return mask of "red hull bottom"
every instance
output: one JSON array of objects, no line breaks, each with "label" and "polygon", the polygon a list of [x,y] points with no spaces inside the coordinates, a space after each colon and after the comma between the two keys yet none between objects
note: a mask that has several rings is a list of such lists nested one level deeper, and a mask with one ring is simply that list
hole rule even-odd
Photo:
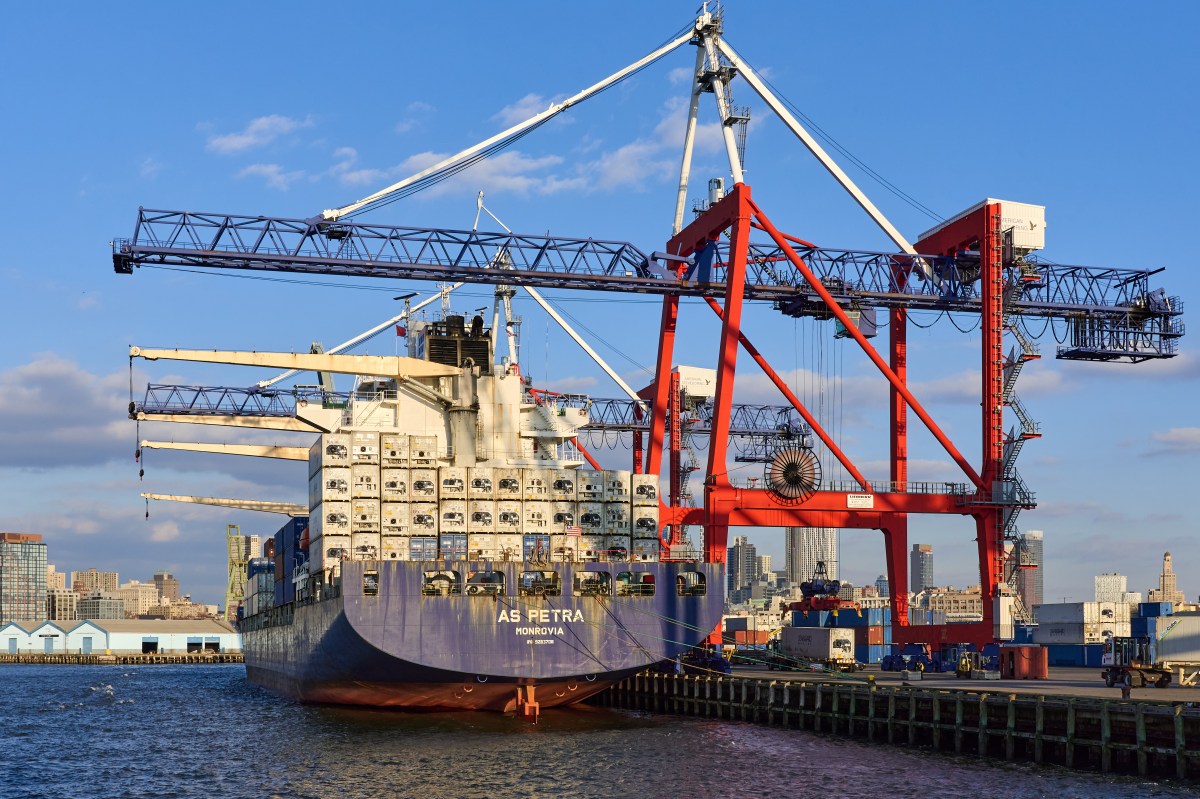
[{"label": "red hull bottom", "polygon": [[453,711],[476,710],[504,712],[520,712],[524,715],[535,715],[538,708],[558,707],[577,703],[609,687],[615,680],[597,679],[590,681],[575,678],[523,684],[501,681],[441,683],[386,683],[359,681],[336,681],[303,683],[274,671],[248,666],[247,675],[251,681],[283,696],[306,703],[346,705],[419,711]]}]

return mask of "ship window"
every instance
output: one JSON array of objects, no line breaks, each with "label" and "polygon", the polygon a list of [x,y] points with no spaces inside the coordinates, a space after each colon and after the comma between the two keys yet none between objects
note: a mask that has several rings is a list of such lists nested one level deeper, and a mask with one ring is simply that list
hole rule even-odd
[{"label": "ship window", "polygon": [[528,571],[521,573],[518,594],[522,596],[562,596],[561,579],[556,571]]},{"label": "ship window", "polygon": [[504,573],[497,571],[478,571],[468,573],[466,591],[469,595],[478,596],[488,595],[495,596],[504,596]]},{"label": "ship window", "polygon": [[677,596],[706,596],[706,584],[705,575],[696,571],[684,571],[677,574],[676,579]]},{"label": "ship window", "polygon": [[421,593],[425,596],[451,596],[460,595],[462,590],[462,582],[460,572],[452,570],[441,570],[437,571],[425,571]]},{"label": "ship window", "polygon": [[610,573],[606,571],[579,571],[574,575],[573,596],[607,596],[611,594],[611,588],[612,578]]},{"label": "ship window", "polygon": [[379,592],[379,582],[378,573],[373,571],[366,571],[363,575],[363,596],[377,596]]},{"label": "ship window", "polygon": [[636,571],[627,571],[616,574],[616,596],[650,597],[654,595],[655,591],[654,575],[650,572]]}]

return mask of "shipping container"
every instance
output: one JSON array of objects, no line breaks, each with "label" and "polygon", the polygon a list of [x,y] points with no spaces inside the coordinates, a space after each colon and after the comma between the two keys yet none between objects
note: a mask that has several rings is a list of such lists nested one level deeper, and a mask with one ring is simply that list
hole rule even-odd
[{"label": "shipping container", "polygon": [[634,506],[632,510],[632,529],[634,537],[659,537],[659,509],[656,503],[655,505]]},{"label": "shipping container", "polygon": [[576,495],[579,502],[603,502],[605,481],[603,472],[594,470],[577,469]]},{"label": "shipping container", "polygon": [[526,501],[550,501],[550,487],[553,481],[554,470],[538,468],[524,468],[522,472],[522,499]]},{"label": "shipping container", "polygon": [[410,478],[409,493],[413,501],[427,501],[432,502],[438,500],[438,474],[436,469],[424,468],[412,468],[410,472]]},{"label": "shipping container", "polygon": [[411,506],[407,503],[398,503],[382,502],[381,507],[381,532],[385,535],[406,535],[410,533],[411,523]]},{"label": "shipping container", "polygon": [[442,558],[453,561],[467,560],[468,536],[464,533],[447,533],[443,532],[439,537],[440,554]]},{"label": "shipping container", "polygon": [[472,499],[467,502],[467,532],[474,534],[494,534],[496,530],[496,501],[488,499]]},{"label": "shipping container", "polygon": [[545,501],[524,501],[522,505],[522,533],[539,534],[549,535],[551,529],[550,520],[552,515],[551,510],[552,503]]},{"label": "shipping container", "polygon": [[550,499],[555,502],[575,503],[576,499],[576,471],[572,469],[558,469],[553,471],[553,476],[550,488]]},{"label": "shipping container", "polygon": [[401,468],[406,470],[410,466],[409,455],[409,438],[406,434],[382,433],[380,439],[381,465],[385,468]]},{"label": "shipping container", "polygon": [[658,476],[647,474],[632,474],[631,479],[631,491],[632,501],[635,506],[650,506],[657,509],[659,505],[659,499]]},{"label": "shipping container", "polygon": [[407,502],[409,498],[408,488],[410,480],[410,474],[408,468],[398,468],[385,466],[381,469],[380,482],[380,497],[383,503],[396,502]]},{"label": "shipping container", "polygon": [[410,556],[410,543],[409,536],[405,535],[383,535],[381,538],[381,556],[383,560],[396,560],[407,561]]},{"label": "shipping container", "polygon": [[380,442],[379,433],[375,431],[354,431],[350,434],[351,442],[351,460],[353,464],[366,464],[378,466],[380,462]]},{"label": "shipping container", "polygon": [[438,538],[435,536],[413,536],[409,538],[410,552],[410,560],[417,561],[432,561],[437,559],[438,551]]},{"label": "shipping container", "polygon": [[467,495],[467,467],[442,466],[438,469],[439,481],[439,500],[456,499],[465,499]]},{"label": "shipping container", "polygon": [[584,535],[603,535],[605,531],[605,508],[602,502],[584,502],[580,501],[578,505],[578,525]]},{"label": "shipping container", "polygon": [[522,536],[523,559],[528,562],[548,562],[551,558],[551,536],[547,534],[531,534],[527,533]]},{"label": "shipping container", "polygon": [[498,558],[497,545],[497,536],[493,533],[485,534],[468,534],[468,558],[472,560],[490,560]]},{"label": "shipping container", "polygon": [[438,504],[433,502],[415,502],[410,505],[410,535],[418,536],[435,537],[439,531],[438,524],[440,510]]},{"label": "shipping container", "polygon": [[520,533],[522,522],[522,503],[517,500],[497,500],[496,505],[495,528],[497,533],[503,534]]},{"label": "shipping container", "polygon": [[468,499],[475,500],[495,500],[495,476],[493,467],[476,466],[470,468],[468,472]]},{"label": "shipping container", "polygon": [[503,467],[494,469],[495,481],[495,495],[498,500],[511,500],[520,501],[522,493],[522,477],[520,468]]},{"label": "shipping container", "polygon": [[409,436],[409,467],[431,467],[436,465],[439,454],[439,448],[436,436],[423,436]]},{"label": "shipping container", "polygon": [[375,464],[356,463],[352,466],[351,471],[352,482],[351,487],[351,499],[380,499],[380,467]]},{"label": "shipping container", "polygon": [[632,472],[625,470],[610,470],[603,472],[604,490],[604,501],[611,503],[621,503],[628,505],[631,500],[631,494]]},{"label": "shipping container", "polygon": [[379,533],[365,533],[357,532],[352,535],[352,560],[378,560],[379,556],[381,537]]}]

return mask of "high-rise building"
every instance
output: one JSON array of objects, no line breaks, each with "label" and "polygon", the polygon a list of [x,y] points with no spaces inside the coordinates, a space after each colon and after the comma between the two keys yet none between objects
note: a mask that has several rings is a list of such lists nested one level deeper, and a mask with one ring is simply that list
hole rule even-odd
[{"label": "high-rise building", "polygon": [[759,577],[756,547],[744,536],[739,536],[734,539],[734,544],[728,550],[727,568],[728,574],[728,587],[730,594],[749,588]]},{"label": "high-rise building", "polygon": [[794,586],[812,579],[817,569],[817,562],[824,562],[827,575],[831,579],[838,579],[838,561],[837,528],[787,527],[785,535],[785,558],[788,581]]},{"label": "high-rise building", "polygon": [[46,587],[47,547],[40,534],[0,533],[0,623],[15,620],[27,621],[40,619],[46,611]]},{"label": "high-rise building", "polygon": [[933,546],[928,544],[913,544],[910,555],[909,590],[913,593],[923,591],[934,586],[933,577]]},{"label": "high-rise building", "polygon": [[54,564],[48,564],[46,571],[46,585],[48,591],[55,589],[66,589],[67,574],[64,572],[58,572]]},{"label": "high-rise building", "polygon": [[1031,611],[1044,602],[1044,546],[1043,531],[1029,530],[1024,533],[1022,543],[1023,555],[1020,562],[1016,583],[1017,592],[1025,608]]},{"label": "high-rise building", "polygon": [[884,597],[890,597],[889,582],[885,575],[880,575],[875,582],[875,586],[879,596]]},{"label": "high-rise building", "polygon": [[180,596],[179,589],[179,581],[167,572],[155,573],[152,580],[158,591],[161,598],[177,602]]},{"label": "high-rise building", "polygon": [[1171,552],[1165,552],[1163,559],[1163,565],[1158,588],[1149,590],[1147,598],[1149,602],[1170,602],[1174,604],[1180,604],[1185,602],[1185,593],[1178,590],[1176,576],[1173,569]]},{"label": "high-rise building", "polygon": [[[62,587],[47,588],[46,618],[55,621],[73,621],[78,620],[78,603],[80,599],[80,595],[72,590]],[[66,576],[60,572],[60,576]]]},{"label": "high-rise building", "polygon": [[114,592],[118,590],[119,577],[117,572],[101,572],[94,568],[83,571],[71,572],[71,589],[82,596],[86,596],[101,592]]}]

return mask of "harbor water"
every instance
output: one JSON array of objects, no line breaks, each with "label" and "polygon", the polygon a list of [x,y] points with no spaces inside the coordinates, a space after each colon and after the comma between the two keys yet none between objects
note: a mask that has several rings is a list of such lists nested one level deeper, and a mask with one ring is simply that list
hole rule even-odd
[{"label": "harbor water", "polygon": [[9,666],[0,667],[3,689],[0,716],[4,745],[0,759],[0,799],[39,797],[281,797],[399,797],[489,799],[508,797],[796,797],[967,796],[988,794],[1014,799],[1033,798],[1196,797],[1194,785],[1014,766],[741,723],[656,716],[586,707],[544,712],[536,727],[500,713],[417,714],[306,706],[283,701],[247,682],[241,666]]}]

